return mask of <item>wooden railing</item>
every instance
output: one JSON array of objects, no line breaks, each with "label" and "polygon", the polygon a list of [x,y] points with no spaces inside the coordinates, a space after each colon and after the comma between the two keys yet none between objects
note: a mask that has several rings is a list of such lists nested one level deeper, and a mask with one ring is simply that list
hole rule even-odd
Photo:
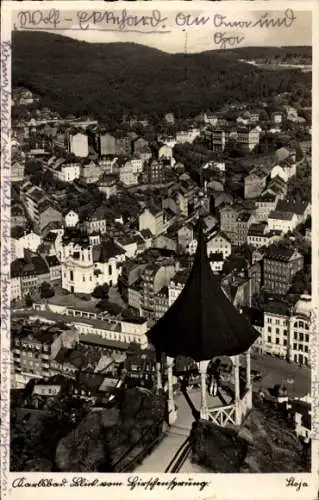
[{"label": "wooden railing", "polygon": [[[208,410],[209,420],[215,424],[224,427],[229,424],[233,424],[236,425],[236,404],[235,402],[230,405],[224,406],[219,406]],[[247,388],[239,402],[238,409],[240,417],[241,423],[247,414],[247,413],[251,408],[251,392]]]},{"label": "wooden railing", "polygon": [[217,425],[224,427],[228,424],[234,424],[236,423],[235,418],[235,404],[233,404],[226,406],[222,406],[210,409],[209,410],[208,412],[210,421],[211,421]]}]

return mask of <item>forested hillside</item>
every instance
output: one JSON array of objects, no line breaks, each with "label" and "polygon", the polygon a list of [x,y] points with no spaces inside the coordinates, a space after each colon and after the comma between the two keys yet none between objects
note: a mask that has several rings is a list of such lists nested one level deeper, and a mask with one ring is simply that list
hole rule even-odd
[{"label": "forested hillside", "polygon": [[296,70],[286,70],[270,72],[239,61],[243,56],[242,49],[235,51],[213,51],[196,54],[169,54],[145,46],[129,43],[105,44],[92,44],[78,41],[54,34],[34,32],[13,32],[13,85],[26,87],[42,96],[42,103],[64,116],[68,114],[89,114],[101,119],[120,116],[124,113],[134,113],[157,117],[171,111],[180,117],[191,117],[205,109],[217,110],[227,102],[259,100],[285,92],[294,92],[296,85],[303,88],[305,95],[310,94],[311,82],[311,73],[301,73]]}]

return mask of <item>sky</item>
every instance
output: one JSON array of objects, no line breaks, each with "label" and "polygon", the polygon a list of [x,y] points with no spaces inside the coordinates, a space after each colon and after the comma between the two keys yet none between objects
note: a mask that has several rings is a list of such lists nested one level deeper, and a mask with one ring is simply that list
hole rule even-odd
[{"label": "sky", "polygon": [[[216,32],[223,33],[223,37],[234,36],[240,36],[241,42],[233,47],[253,46],[308,45],[312,44],[311,11],[294,11],[293,14],[296,18],[290,27],[262,28],[231,28],[225,27],[217,28],[214,23],[214,14],[218,13],[217,9],[207,11],[191,10],[188,3],[184,10],[192,15],[192,17],[201,16],[209,17],[209,21],[203,26],[193,26],[187,28],[187,52],[192,53],[229,47],[218,45],[215,40]],[[114,27],[112,23],[106,24],[102,22],[95,25],[94,29],[80,30],[76,11],[64,10],[61,14],[64,20],[60,23],[60,29],[57,33],[73,38],[89,42],[109,43],[114,42],[133,42],[156,48],[171,53],[184,52],[186,36],[184,26],[177,26],[175,22],[177,11],[172,10],[166,11],[162,8],[161,15],[169,17],[165,22],[165,31],[169,30],[172,32],[163,34],[153,33],[141,33],[100,31],[102,27]],[[243,21],[257,21],[266,11],[241,10],[236,12],[223,10],[219,12],[227,17],[226,22]],[[129,6],[127,9],[129,14],[133,14],[138,16],[147,15],[152,11],[149,7],[147,10],[135,9]],[[284,16],[283,11],[270,11],[269,16],[275,18]],[[113,15],[118,15],[123,11],[111,4]],[[12,21],[18,25],[20,19],[15,12]],[[43,25],[45,32],[47,26]]]}]

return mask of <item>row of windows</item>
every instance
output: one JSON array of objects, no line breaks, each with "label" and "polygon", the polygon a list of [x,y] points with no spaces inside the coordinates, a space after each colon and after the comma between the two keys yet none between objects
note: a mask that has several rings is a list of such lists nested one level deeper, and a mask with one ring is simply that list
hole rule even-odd
[{"label": "row of windows", "polygon": [[[294,328],[304,328],[308,330],[309,328],[309,327],[308,323],[301,320],[294,322]],[[281,320],[279,319],[275,319],[274,321],[275,325],[279,325],[281,324]],[[272,322],[273,324],[273,318],[269,317],[267,319],[267,323],[271,324]],[[284,325],[288,325],[288,320],[282,320],[282,324]]]},{"label": "row of windows", "polygon": [[[280,328],[275,328],[275,332],[276,334],[280,334]],[[287,336],[287,329],[284,329],[283,331],[283,335]],[[272,327],[268,326],[268,332],[271,333],[272,333]]]},{"label": "row of windows", "polygon": [[[300,331],[298,336],[298,332],[294,332],[294,340],[309,342],[309,335],[301,332]],[[275,332],[278,336],[280,334],[280,330],[279,328],[275,328]],[[283,333],[284,336],[287,336],[287,329],[284,329],[282,333]],[[268,333],[272,333],[272,327],[268,326]]]},{"label": "row of windows", "polygon": [[[280,338],[277,337],[275,340],[276,345],[280,345]],[[272,341],[272,337],[270,336],[268,336],[268,343],[271,343]],[[287,346],[287,339],[284,339],[283,341],[283,345],[286,346]]]},{"label": "row of windows", "polygon": [[293,346],[293,350],[294,350],[297,351],[295,350],[303,351],[307,353],[308,353],[308,346],[306,345],[294,343]]}]

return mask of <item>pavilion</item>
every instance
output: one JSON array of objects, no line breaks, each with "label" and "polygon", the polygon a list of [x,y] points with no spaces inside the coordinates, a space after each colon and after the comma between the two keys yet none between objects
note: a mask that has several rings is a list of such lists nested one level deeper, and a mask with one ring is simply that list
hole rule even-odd
[{"label": "pavilion", "polygon": [[[169,423],[173,423],[177,417],[174,400],[173,389],[173,370],[174,358],[180,355],[192,358],[197,364],[201,377],[201,402],[200,417],[223,426],[229,423],[240,425],[247,412],[252,408],[252,388],[251,379],[250,348],[259,335],[246,319],[232,304],[221,289],[218,277],[213,274],[208,257],[202,217],[198,219],[198,228],[197,249],[190,275],[179,297],[165,314],[149,331],[147,335],[150,342],[156,350],[158,360],[156,364],[157,378],[157,387],[161,388],[161,364],[162,354],[166,354],[168,382],[168,403]],[[211,359],[223,356],[231,357],[234,365],[235,397],[233,404],[216,407],[209,409],[207,404],[206,383],[207,369]],[[244,393],[240,395],[239,360],[239,354],[246,353],[246,387]]]}]

